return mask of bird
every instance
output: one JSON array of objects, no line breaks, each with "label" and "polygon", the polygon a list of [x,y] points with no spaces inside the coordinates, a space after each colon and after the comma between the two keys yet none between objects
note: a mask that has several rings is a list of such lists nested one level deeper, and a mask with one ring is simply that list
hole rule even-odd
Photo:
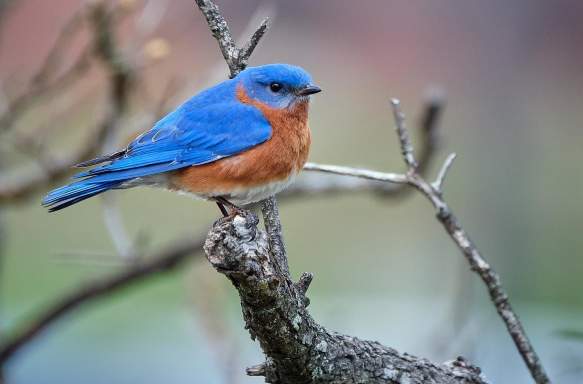
[{"label": "bird", "polygon": [[225,217],[249,204],[260,201],[285,189],[302,169],[307,160],[311,142],[308,114],[310,97],[322,90],[313,83],[310,73],[300,67],[288,64],[268,64],[244,69],[235,76],[200,92],[184,102],[127,145],[124,149],[77,164],[77,168],[94,167],[72,176],[72,183],[50,191],[41,202],[51,212],[55,212],[110,190],[125,189],[142,186],[156,187],[216,202]]}]

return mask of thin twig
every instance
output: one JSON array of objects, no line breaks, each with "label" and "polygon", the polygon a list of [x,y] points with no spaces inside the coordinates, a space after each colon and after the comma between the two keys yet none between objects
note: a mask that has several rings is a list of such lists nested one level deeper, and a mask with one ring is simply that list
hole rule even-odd
[{"label": "thin twig", "polygon": [[338,175],[358,177],[359,178],[370,180],[386,182],[397,184],[410,184],[410,180],[408,176],[404,174],[388,173],[381,172],[365,169],[361,169],[342,166],[311,163],[309,162],[305,164],[303,169],[307,171],[315,171],[334,174]]},{"label": "thin twig", "polygon": [[402,154],[410,170],[405,174],[394,174],[347,167],[313,164],[307,164],[306,170],[325,172],[348,176],[393,183],[406,183],[420,191],[431,203],[437,211],[437,218],[468,261],[472,269],[479,275],[486,286],[492,302],[496,308],[533,378],[537,384],[546,384],[550,381],[534,348],[529,340],[525,330],[517,315],[512,308],[507,295],[502,286],[500,278],[484,258],[461,225],[442,196],[441,190],[444,179],[455,157],[450,155],[442,167],[442,171],[433,185],[425,180],[415,169],[416,163],[404,125],[404,115],[400,110],[398,101],[392,98],[392,102]]},{"label": "thin twig", "polygon": [[231,77],[235,76],[247,66],[247,61],[261,39],[269,27],[269,18],[265,18],[257,28],[243,48],[238,48],[233,38],[227,22],[221,14],[217,5],[212,0],[195,0],[198,7],[205,17],[207,21],[209,28],[217,41],[222,54],[229,68]]},{"label": "thin twig", "polygon": [[395,122],[395,127],[400,144],[402,155],[405,162],[410,171],[416,169],[418,165],[413,153],[413,146],[412,146],[408,131],[405,125],[405,116],[400,107],[400,102],[397,98],[392,98],[391,101]]},{"label": "thin twig", "polygon": [[252,35],[247,43],[240,49],[239,54],[239,66],[246,67],[249,58],[263,36],[268,30],[270,21],[268,17],[267,17],[262,20],[259,26]]},{"label": "thin twig", "polygon": [[436,191],[441,192],[442,190],[442,185],[446,176],[454,161],[457,155],[455,153],[451,153],[446,159],[441,168],[436,179],[431,185]]}]

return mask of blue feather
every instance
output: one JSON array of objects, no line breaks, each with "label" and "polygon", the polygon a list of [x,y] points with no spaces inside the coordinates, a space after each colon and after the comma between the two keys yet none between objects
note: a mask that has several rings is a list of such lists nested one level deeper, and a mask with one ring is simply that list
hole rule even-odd
[{"label": "blue feather", "polygon": [[[133,180],[193,166],[205,164],[240,153],[268,140],[272,134],[272,128],[259,109],[253,106],[241,103],[236,96],[237,87],[242,85],[250,96],[274,108],[285,108],[296,99],[296,90],[311,84],[311,77],[300,68],[284,64],[275,64],[245,69],[235,79],[227,80],[201,92],[185,102],[158,122],[149,130],[130,143],[126,149],[118,152],[81,163],[79,167],[99,165],[92,169],[73,176],[77,181],[52,191],[44,198],[42,204],[49,207],[51,211],[56,211],[108,190],[136,185]],[[269,89],[273,81],[283,85],[282,91],[276,94]]]},{"label": "blue feather", "polygon": [[[43,205],[51,207],[51,211],[58,210],[110,189],[117,188],[123,184],[137,178],[142,178],[191,166],[204,164],[239,153],[265,141],[271,137],[271,127],[260,111],[255,107],[240,103],[235,96],[235,83],[231,79],[213,88],[224,102],[205,105],[200,101],[207,98],[208,90],[189,100],[158,122],[152,129],[135,139],[121,156],[105,164],[73,176],[77,182],[50,192],[43,201]],[[216,98],[215,94],[211,92],[210,99]]]}]

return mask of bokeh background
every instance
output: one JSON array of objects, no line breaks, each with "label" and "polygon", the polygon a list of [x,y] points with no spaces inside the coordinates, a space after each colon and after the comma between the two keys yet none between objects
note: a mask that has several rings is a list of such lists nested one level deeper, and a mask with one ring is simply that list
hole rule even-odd
[{"label": "bokeh background", "polygon": [[[447,96],[447,106],[440,124],[441,143],[436,165],[451,151],[459,155],[446,183],[446,198],[476,243],[500,275],[521,318],[551,377],[562,384],[583,382],[583,170],[583,2],[575,0],[458,1],[247,1],[223,0],[218,2],[237,36],[258,13],[274,15],[272,27],[252,57],[250,65],[278,62],[298,64],[309,70],[324,92],[314,97],[311,113],[313,140],[310,161],[394,171],[403,170],[388,105],[388,97],[400,97],[412,128],[423,107],[428,89],[442,89]],[[316,276],[309,292],[313,316],[328,328],[385,343],[399,350],[445,362],[461,354],[483,368],[488,378],[497,383],[529,383],[529,375],[489,300],[485,290],[433,216],[432,208],[419,196],[391,200],[357,193],[284,202],[281,211],[292,272],[312,271]],[[244,367],[262,361],[260,349],[244,332],[236,291],[200,256],[178,272],[155,278],[71,314],[37,338],[9,362],[5,372],[7,383],[259,383],[260,379],[244,377]],[[84,283],[124,268],[104,224],[101,199],[94,199],[54,215],[39,206],[40,193],[20,203],[0,206],[3,230],[0,277],[0,335],[24,323],[57,298]],[[143,61],[138,86],[125,127],[128,132],[144,127],[160,95],[173,83],[170,107],[228,73],[215,43],[193,1],[139,0],[122,2],[136,11],[119,25],[119,36],[129,56]],[[0,77],[3,102],[21,93],[68,18],[87,3],[70,0],[14,0],[3,3],[0,30]],[[181,236],[206,231],[219,213],[214,205],[160,191],[143,189],[117,193],[125,227],[144,250],[155,249]],[[98,68],[71,92],[46,99],[20,119],[15,130],[45,137],[48,147],[59,153],[83,139],[105,107],[103,73]],[[2,180],[38,165],[29,155],[18,150],[10,133],[0,136]],[[64,68],[88,36],[81,32],[63,61]]]}]

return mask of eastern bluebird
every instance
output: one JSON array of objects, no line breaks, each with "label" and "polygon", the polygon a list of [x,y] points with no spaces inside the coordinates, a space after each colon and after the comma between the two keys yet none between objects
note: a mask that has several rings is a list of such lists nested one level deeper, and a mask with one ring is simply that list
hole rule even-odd
[{"label": "eastern bluebird", "polygon": [[77,167],[99,166],[73,176],[77,181],[52,191],[41,201],[51,212],[59,210],[111,189],[123,189],[138,186],[154,186],[191,194],[204,199],[216,201],[224,214],[223,204],[236,208],[235,203],[243,205],[261,200],[284,189],[301,170],[307,159],[311,140],[307,120],[310,95],[322,91],[312,83],[311,76],[301,68],[285,64],[272,64],[245,69],[232,79],[224,81],[195,95],[159,121],[148,131],[140,135],[123,150],[78,164]]}]

